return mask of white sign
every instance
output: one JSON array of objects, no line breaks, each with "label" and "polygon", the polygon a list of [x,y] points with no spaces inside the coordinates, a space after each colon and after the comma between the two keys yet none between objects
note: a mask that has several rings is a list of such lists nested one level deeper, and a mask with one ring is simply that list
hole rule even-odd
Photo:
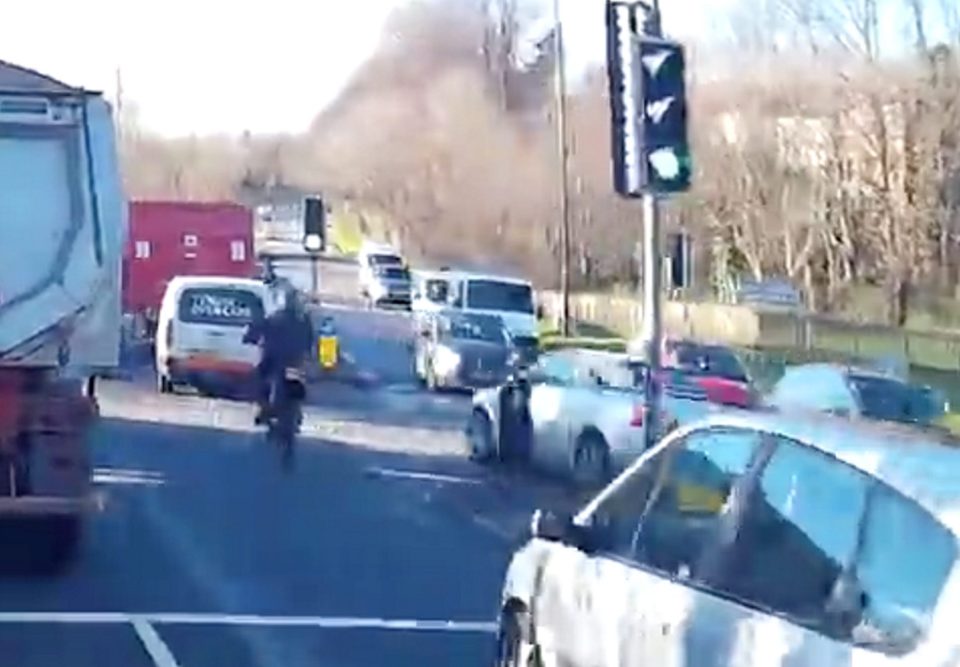
[{"label": "white sign", "polygon": [[236,298],[207,294],[200,294],[192,297],[190,311],[193,316],[200,318],[210,318],[248,320],[253,318],[252,309],[247,305],[239,302]]}]

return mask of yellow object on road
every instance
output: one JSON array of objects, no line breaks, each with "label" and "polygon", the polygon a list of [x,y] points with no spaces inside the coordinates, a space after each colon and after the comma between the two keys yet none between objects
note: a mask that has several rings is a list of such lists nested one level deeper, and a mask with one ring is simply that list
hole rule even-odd
[{"label": "yellow object on road", "polygon": [[338,338],[335,336],[320,336],[318,346],[318,354],[321,367],[328,369],[335,368],[337,364],[339,355],[338,344]]}]

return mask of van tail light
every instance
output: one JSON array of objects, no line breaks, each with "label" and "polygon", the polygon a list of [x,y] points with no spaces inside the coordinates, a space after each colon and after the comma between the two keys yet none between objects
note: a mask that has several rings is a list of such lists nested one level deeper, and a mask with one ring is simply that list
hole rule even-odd
[{"label": "van tail light", "polygon": [[645,404],[634,404],[630,424],[631,427],[643,427],[644,425],[647,412]]}]

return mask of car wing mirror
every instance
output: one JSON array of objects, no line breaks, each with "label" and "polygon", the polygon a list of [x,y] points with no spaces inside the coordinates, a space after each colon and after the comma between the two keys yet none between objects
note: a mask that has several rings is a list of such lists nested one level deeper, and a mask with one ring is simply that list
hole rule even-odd
[{"label": "car wing mirror", "polygon": [[569,542],[575,533],[572,515],[539,509],[532,514],[530,525],[530,535],[534,538],[558,542]]}]

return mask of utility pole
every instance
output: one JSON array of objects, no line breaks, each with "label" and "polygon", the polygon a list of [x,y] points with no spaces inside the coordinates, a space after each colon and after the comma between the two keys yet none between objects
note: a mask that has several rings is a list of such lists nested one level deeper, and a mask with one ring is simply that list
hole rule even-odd
[{"label": "utility pole", "polygon": [[[645,436],[647,449],[656,444],[660,428],[661,385],[659,380],[662,375],[662,306],[661,283],[662,272],[660,251],[662,246],[659,201],[655,193],[648,190],[643,195],[643,265],[641,285],[642,291],[642,314],[643,322],[641,334],[649,368],[645,389],[646,403]],[[646,33],[658,38],[662,36],[662,32],[658,0],[653,0],[644,29]]]},{"label": "utility pole", "polygon": [[115,85],[116,123],[116,130],[118,138],[122,140],[124,136],[126,119],[124,115],[124,108],[122,74],[120,66],[117,66],[115,73]]},{"label": "utility pole", "polygon": [[561,334],[566,337],[570,335],[570,234],[568,177],[568,142],[566,120],[566,72],[562,25],[560,10],[560,0],[553,0],[554,26],[555,76],[555,99],[557,126],[557,140],[559,155],[560,218],[559,240],[561,257],[560,262],[561,302],[560,324]]}]

